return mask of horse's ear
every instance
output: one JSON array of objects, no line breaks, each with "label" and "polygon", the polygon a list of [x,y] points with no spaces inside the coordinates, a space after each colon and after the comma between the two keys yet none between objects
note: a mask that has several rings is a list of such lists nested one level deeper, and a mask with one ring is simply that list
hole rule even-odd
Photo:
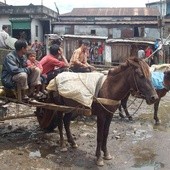
[{"label": "horse's ear", "polygon": [[170,80],[170,70],[166,70],[164,73],[164,79],[168,80],[169,82]]},{"label": "horse's ear", "polygon": [[170,70],[165,70],[164,73],[164,75],[170,76]]},{"label": "horse's ear", "polygon": [[139,58],[135,57],[134,56],[134,61],[137,62],[139,62]]},{"label": "horse's ear", "polygon": [[135,67],[139,67],[139,59],[135,57],[131,57],[127,60],[128,64],[129,64]]}]

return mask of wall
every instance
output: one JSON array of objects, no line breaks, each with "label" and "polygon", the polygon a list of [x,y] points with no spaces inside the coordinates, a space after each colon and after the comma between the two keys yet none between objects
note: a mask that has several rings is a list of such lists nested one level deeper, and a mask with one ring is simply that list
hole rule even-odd
[{"label": "wall", "polygon": [[[32,43],[36,40],[40,41],[38,42],[43,42],[43,29],[40,21],[35,19],[32,19],[31,26],[31,41]],[[35,29],[37,24],[38,28],[38,37],[36,37],[36,29]]]},{"label": "wall", "polygon": [[160,38],[160,32],[158,31],[161,31],[157,28],[145,28],[145,37],[154,38],[152,39]]},{"label": "wall", "polygon": [[[130,38],[134,37],[134,28],[133,30],[134,25],[114,25],[111,27],[106,26],[108,25],[103,26],[93,25],[75,25],[74,28],[74,35],[91,35],[91,30],[95,30],[96,32],[96,36],[106,36],[110,38],[127,38],[127,36],[128,35],[129,35],[129,39]],[[153,28],[152,27],[148,28],[146,26],[144,31],[145,33],[144,37],[150,38],[154,38],[155,39],[160,37],[159,29],[157,27]],[[65,34],[65,28],[69,26],[67,25],[54,25],[53,28],[53,33],[60,35],[60,36]],[[125,35],[125,33],[127,34],[127,35]],[[144,27],[143,25],[142,27]],[[139,27],[140,29],[140,26]]]},{"label": "wall", "polygon": [[96,34],[94,35],[99,36],[108,36],[108,28],[103,27],[105,26],[90,25],[75,25],[74,30],[74,34],[81,35],[91,35],[91,30],[95,30],[96,32]]},{"label": "wall", "polygon": [[54,25],[53,29],[53,33],[56,34],[61,35],[65,34],[65,29],[66,25]]}]

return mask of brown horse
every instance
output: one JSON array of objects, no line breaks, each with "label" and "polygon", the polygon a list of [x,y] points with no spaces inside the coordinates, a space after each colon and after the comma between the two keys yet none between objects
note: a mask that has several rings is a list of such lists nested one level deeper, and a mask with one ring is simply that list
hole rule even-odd
[{"label": "brown horse", "polygon": [[[159,118],[158,117],[158,110],[160,101],[162,97],[164,97],[169,90],[170,84],[170,71],[165,71],[164,74],[164,88],[162,89],[156,89],[157,94],[159,98],[154,104],[154,117],[155,123],[157,126],[160,122]],[[125,98],[121,100],[121,105],[119,107],[119,116],[122,118],[124,118],[124,115],[123,115],[121,107],[123,107],[124,110],[127,118],[130,120],[132,120],[132,116],[129,113],[127,107],[127,102],[129,97],[131,93],[129,92],[125,97]]]},{"label": "brown horse", "polygon": [[[98,94],[98,98],[104,98],[109,100],[120,101],[124,98],[131,89],[138,91],[145,97],[147,104],[153,104],[158,98],[155,90],[151,83],[150,77],[150,73],[148,65],[143,61],[139,59],[135,58],[129,58],[125,63],[121,65],[114,69],[110,69],[106,78],[100,89]],[[97,115],[97,140],[96,155],[97,159],[96,163],[99,167],[104,165],[103,158],[108,160],[112,159],[112,158],[107,148],[107,139],[108,137],[110,124],[114,113],[119,106],[119,104],[113,105],[106,104],[102,104],[98,102],[93,101],[92,106],[92,114]],[[63,116],[62,112],[58,112],[57,116],[61,118],[58,119],[58,126],[60,133],[60,141],[62,145],[64,140],[63,138],[62,125],[62,121],[63,121],[65,128],[68,141],[72,147],[77,147],[75,142],[70,131],[70,122],[72,113],[68,113]],[[81,105],[76,102],[70,99],[63,98],[63,97],[51,91],[50,96],[51,102],[61,105],[74,106]],[[52,126],[54,129],[54,120],[53,123],[45,127],[47,128]],[[53,111],[46,110],[47,114],[48,115]],[[40,113],[42,119],[42,112],[37,113],[37,118]],[[104,158],[101,154],[102,150],[104,154]],[[40,123],[42,121],[38,118]]]}]

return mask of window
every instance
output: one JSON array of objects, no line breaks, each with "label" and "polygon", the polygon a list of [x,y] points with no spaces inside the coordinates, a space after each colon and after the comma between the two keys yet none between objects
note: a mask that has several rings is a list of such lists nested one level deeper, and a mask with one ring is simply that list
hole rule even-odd
[{"label": "window", "polygon": [[35,33],[36,35],[34,36],[38,37],[38,26],[36,24],[35,29]]},{"label": "window", "polygon": [[134,27],[134,37],[144,37],[145,31],[145,27]]},{"label": "window", "polygon": [[96,30],[91,30],[91,35],[96,35]]},{"label": "window", "polygon": [[134,37],[139,37],[139,32],[138,27],[134,27]]}]

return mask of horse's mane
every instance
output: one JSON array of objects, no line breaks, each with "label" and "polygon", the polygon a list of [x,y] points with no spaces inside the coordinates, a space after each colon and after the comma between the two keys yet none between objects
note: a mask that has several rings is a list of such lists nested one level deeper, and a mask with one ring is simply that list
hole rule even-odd
[{"label": "horse's mane", "polygon": [[115,68],[110,69],[108,73],[108,75],[114,76],[115,75],[116,75],[122,71],[123,71],[129,67],[129,65],[131,65],[138,68],[142,68],[141,69],[145,77],[149,78],[150,76],[149,66],[148,66],[146,62],[141,59],[135,57],[131,57],[127,59],[125,63],[121,64]]}]

